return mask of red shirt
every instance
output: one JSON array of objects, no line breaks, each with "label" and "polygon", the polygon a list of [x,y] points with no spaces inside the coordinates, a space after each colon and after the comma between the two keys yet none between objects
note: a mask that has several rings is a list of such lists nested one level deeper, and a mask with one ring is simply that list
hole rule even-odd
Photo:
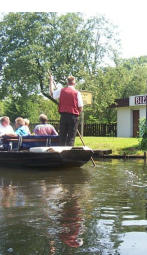
[{"label": "red shirt", "polygon": [[59,112],[62,113],[69,113],[77,115],[79,115],[78,100],[77,96],[78,92],[78,91],[69,86],[67,87],[61,89],[61,90],[59,102]]}]

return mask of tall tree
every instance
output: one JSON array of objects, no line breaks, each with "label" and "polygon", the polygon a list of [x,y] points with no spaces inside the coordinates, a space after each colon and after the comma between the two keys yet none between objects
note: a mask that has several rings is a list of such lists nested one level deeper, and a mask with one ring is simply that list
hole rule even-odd
[{"label": "tall tree", "polygon": [[139,94],[143,94],[147,92],[147,67],[146,63],[147,59],[145,56],[136,59],[134,58],[122,60],[121,59],[117,62],[117,66],[112,67],[108,67],[98,68],[96,72],[92,75],[86,74],[88,73],[83,73],[83,81],[80,85],[81,89],[90,90],[93,94],[93,103],[92,107],[86,107],[85,112],[85,116],[86,120],[89,120],[105,122],[111,122],[116,120],[116,114],[114,114],[114,109],[109,108],[112,103],[113,105],[115,98],[125,98],[130,96]]},{"label": "tall tree", "polygon": [[0,64],[1,68],[0,93],[1,99],[10,93],[15,96],[20,95],[24,97],[41,91],[43,95],[51,98],[48,94],[48,69],[53,72],[56,82],[60,82],[64,85],[66,83],[65,79],[70,73],[76,76],[78,80],[83,80],[82,76],[83,72],[87,73],[91,75],[95,74],[98,67],[109,55],[113,56],[118,46],[117,37],[111,24],[103,17],[92,18],[88,20],[84,19],[80,13],[70,13],[58,16],[57,13],[8,13],[0,23]]},{"label": "tall tree", "polygon": [[17,97],[11,96],[4,101],[4,114],[10,116],[11,121],[14,122],[15,118],[19,116],[29,119],[31,123],[38,123],[39,121],[39,115],[43,113],[47,115],[49,120],[55,120],[59,119],[59,115],[57,110],[57,106],[52,102],[53,101],[47,100],[41,96],[33,95],[23,98],[22,97],[18,96]]}]

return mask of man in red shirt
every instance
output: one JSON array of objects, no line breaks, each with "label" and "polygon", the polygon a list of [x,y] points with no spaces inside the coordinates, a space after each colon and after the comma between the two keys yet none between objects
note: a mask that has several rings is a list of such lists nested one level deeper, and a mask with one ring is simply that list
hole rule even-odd
[{"label": "man in red shirt", "polygon": [[60,145],[65,146],[74,146],[74,143],[77,131],[78,125],[79,115],[83,108],[83,102],[82,97],[80,92],[75,89],[75,85],[76,85],[75,81],[75,77],[71,76],[68,77],[67,82],[67,86],[63,88],[53,91],[53,78],[54,77],[50,76],[50,92],[54,99],[59,99],[59,112],[61,116],[60,119]]}]

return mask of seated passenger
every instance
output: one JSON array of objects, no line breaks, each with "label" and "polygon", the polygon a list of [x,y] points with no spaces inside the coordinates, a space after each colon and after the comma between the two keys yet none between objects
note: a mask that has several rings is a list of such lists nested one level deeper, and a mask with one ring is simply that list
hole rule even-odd
[{"label": "seated passenger", "polygon": [[10,126],[10,121],[9,117],[5,116],[4,115],[1,119],[0,126],[0,137],[7,135],[12,135],[10,134],[14,135],[14,131],[11,125]]},{"label": "seated passenger", "polygon": [[24,119],[21,117],[19,117],[15,119],[15,123],[16,129],[15,134],[19,136],[25,136],[29,135],[29,132],[26,130],[25,123]]},{"label": "seated passenger", "polygon": [[57,131],[55,129],[52,125],[47,123],[48,119],[46,115],[45,114],[41,114],[39,117],[39,121],[40,119],[41,124],[40,124],[36,126],[35,125],[34,131],[35,135],[45,136],[48,135],[58,135]]},{"label": "seated passenger", "polygon": [[24,119],[25,123],[25,128],[29,135],[31,134],[29,127],[30,122],[29,119],[26,118]]}]

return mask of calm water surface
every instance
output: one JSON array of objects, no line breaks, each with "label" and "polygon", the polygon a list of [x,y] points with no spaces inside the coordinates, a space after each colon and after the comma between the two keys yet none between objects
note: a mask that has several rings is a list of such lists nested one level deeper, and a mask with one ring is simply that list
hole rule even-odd
[{"label": "calm water surface", "polygon": [[114,160],[110,161],[97,161],[97,167],[93,168],[90,162],[82,168],[61,170],[42,171],[38,170],[16,169],[10,169],[0,168],[0,255],[6,255],[10,254],[19,255],[65,255],[80,254],[119,255],[145,255],[147,250],[147,165],[141,160],[129,161]]}]

